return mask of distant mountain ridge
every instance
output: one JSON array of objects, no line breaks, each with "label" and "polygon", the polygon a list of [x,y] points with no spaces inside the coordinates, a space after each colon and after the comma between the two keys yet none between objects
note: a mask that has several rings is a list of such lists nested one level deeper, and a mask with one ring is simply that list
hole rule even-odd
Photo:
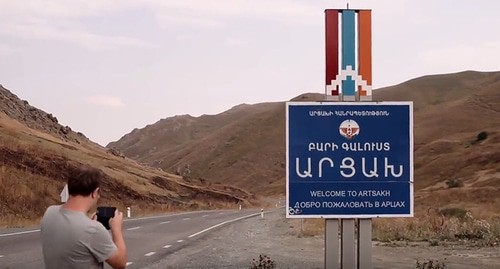
[{"label": "distant mountain ridge", "polygon": [[[210,182],[230,183],[257,194],[270,195],[284,195],[285,188],[285,102],[276,102],[239,106],[217,115],[197,117],[177,116],[163,119],[154,124],[135,130],[121,139],[108,145],[122,151],[126,156],[173,173],[181,173],[184,168],[188,167],[192,176],[202,178]],[[499,158],[496,152],[488,152],[495,148],[500,131],[500,72],[484,72],[467,71],[459,73],[426,76],[410,80],[395,86],[374,90],[374,101],[414,101],[416,158],[415,163],[417,188],[421,189],[433,186],[451,177],[475,177],[474,169],[482,170],[491,175],[493,183],[500,174],[494,174],[500,171]],[[432,153],[428,147],[447,141],[453,149],[451,155],[454,163],[468,167],[462,171],[446,165],[443,171],[436,172],[443,164],[440,160],[429,163]],[[464,153],[462,148],[455,148],[474,140],[476,135],[482,131],[487,131],[492,138],[480,145],[470,148],[474,152]],[[461,157],[461,154],[478,155],[488,154],[489,161],[482,166]],[[319,101],[324,99],[323,93],[307,93],[291,99],[295,101]],[[446,159],[446,155],[441,156],[438,152],[439,158]],[[481,151],[487,149],[486,153]]]}]

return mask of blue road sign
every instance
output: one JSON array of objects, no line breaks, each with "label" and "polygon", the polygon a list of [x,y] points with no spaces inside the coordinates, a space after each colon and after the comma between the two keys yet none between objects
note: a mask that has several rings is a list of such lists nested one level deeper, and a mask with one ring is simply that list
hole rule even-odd
[{"label": "blue road sign", "polygon": [[287,218],[362,218],[385,217],[413,217],[413,108],[411,102],[288,102],[286,107],[287,189]]}]

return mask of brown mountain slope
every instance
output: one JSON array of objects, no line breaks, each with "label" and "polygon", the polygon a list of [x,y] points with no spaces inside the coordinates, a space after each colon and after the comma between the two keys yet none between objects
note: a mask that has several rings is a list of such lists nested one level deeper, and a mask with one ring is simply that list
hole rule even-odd
[{"label": "brown mountain slope", "polygon": [[[499,154],[500,116],[500,72],[491,72],[487,73],[469,71],[453,74],[426,76],[397,85],[374,91],[374,100],[413,100],[415,109],[415,178],[417,190],[422,190],[420,197],[430,188],[443,189],[445,180],[461,178],[469,188],[490,186],[474,193],[488,193],[488,197],[497,197],[496,193],[500,185],[500,158]],[[186,116],[189,120],[189,124],[180,125],[178,117],[168,118],[127,135],[120,140],[109,145],[123,151],[128,156],[172,172],[189,165],[192,176],[204,178],[213,182],[231,183],[255,193],[281,195],[285,192],[285,140],[284,132],[285,124],[284,103],[270,103],[237,107],[218,115],[195,118]],[[292,99],[296,101],[323,100],[323,94],[305,94]],[[487,139],[477,143],[473,143],[478,133],[484,131],[490,135]],[[182,137],[175,134],[180,131],[172,126],[182,126]],[[461,189],[445,190],[458,193]],[[135,138],[136,144],[131,143]],[[152,139],[159,142],[152,143]]]},{"label": "brown mountain slope", "polygon": [[[70,132],[62,133],[57,131],[67,127],[58,126],[56,122],[49,117],[45,118],[46,113],[33,107],[26,108],[27,104],[5,89],[0,88],[0,163],[0,226],[15,226],[25,223],[31,223],[41,216],[48,205],[59,203],[59,195],[71,170],[82,165],[89,165],[100,169],[107,175],[103,184],[101,204],[113,204],[123,209],[130,205],[134,214],[152,210],[180,210],[184,208],[217,208],[229,206],[235,207],[237,203],[252,203],[254,198],[243,190],[230,186],[218,184],[210,184],[206,182],[185,180],[178,176],[166,173],[158,169],[141,165],[132,160],[110,154],[107,150],[88,140],[84,136]],[[21,122],[12,118],[27,120]],[[36,119],[30,115],[37,115]]]},{"label": "brown mountain slope", "polygon": [[[481,73],[468,71],[460,73],[437,76],[429,76],[415,79],[400,85],[378,90],[375,99],[380,100],[404,100],[404,96],[412,96],[415,103],[415,113],[414,117],[415,131],[415,175],[417,187],[423,188],[438,184],[443,184],[446,180],[455,178],[468,179],[471,183],[485,173],[492,176],[491,180],[486,180],[493,186],[500,187],[500,145],[497,140],[500,135],[500,72]],[[476,138],[477,134],[483,131],[489,133],[489,139],[478,143],[472,143]],[[422,92],[422,96],[415,93]]]},{"label": "brown mountain slope", "polygon": [[182,175],[190,169],[189,178],[202,178],[212,182],[235,185],[244,189],[264,191],[265,194],[282,192],[283,183],[279,181],[283,176],[284,162],[283,157],[285,153],[283,141],[284,135],[284,103],[264,103],[255,105],[240,105],[216,116],[205,115],[198,118],[187,116],[178,116],[161,120],[140,130],[135,130],[115,143],[111,143],[106,147],[116,147],[127,156],[174,173]]}]

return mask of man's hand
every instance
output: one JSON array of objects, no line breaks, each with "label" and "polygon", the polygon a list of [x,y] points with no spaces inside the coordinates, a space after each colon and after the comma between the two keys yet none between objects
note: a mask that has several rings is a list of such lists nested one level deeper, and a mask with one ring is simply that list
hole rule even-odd
[{"label": "man's hand", "polygon": [[109,219],[109,224],[112,232],[119,231],[123,230],[122,229],[123,217],[123,213],[117,209],[115,211],[114,217]]}]

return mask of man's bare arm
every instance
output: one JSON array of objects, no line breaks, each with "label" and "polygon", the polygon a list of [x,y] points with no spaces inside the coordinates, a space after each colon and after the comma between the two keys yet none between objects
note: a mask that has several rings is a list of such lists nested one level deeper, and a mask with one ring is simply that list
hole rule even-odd
[{"label": "man's bare arm", "polygon": [[126,267],[127,259],[127,252],[125,242],[123,238],[122,227],[123,217],[123,213],[117,210],[115,212],[115,217],[110,219],[109,222],[111,230],[112,239],[118,249],[113,253],[111,257],[106,260],[106,261],[112,268],[117,269],[122,269]]}]

